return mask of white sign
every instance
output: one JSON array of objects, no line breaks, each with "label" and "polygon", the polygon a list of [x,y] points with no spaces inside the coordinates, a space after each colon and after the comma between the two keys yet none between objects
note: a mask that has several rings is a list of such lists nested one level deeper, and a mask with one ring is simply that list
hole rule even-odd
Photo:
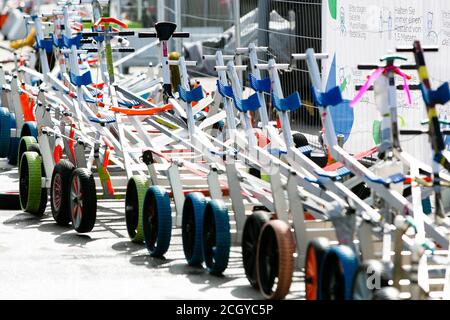
[{"label": "white sign", "polygon": [[[394,51],[397,46],[412,46],[415,40],[421,40],[423,45],[434,45],[439,47],[439,53],[426,53],[426,58],[434,88],[450,79],[450,1],[422,0],[323,0],[323,52],[330,53],[330,58],[324,65],[325,74],[328,79],[328,86],[340,86],[346,99],[352,100],[357,92],[354,86],[363,84],[372,71],[356,69],[358,64],[378,64],[382,56]],[[338,133],[346,134],[345,150],[356,153],[374,147],[373,128],[374,121],[382,119],[375,104],[374,94],[371,90],[354,108],[344,105],[333,111],[334,120]],[[398,90],[399,120],[402,128],[421,128],[421,123],[426,117],[425,106],[419,91],[412,92],[412,106],[406,103],[405,93]],[[401,140],[405,150],[429,163],[431,151],[427,137],[402,136]],[[441,108],[441,118],[450,120],[450,106]],[[414,77],[409,84],[418,84],[417,71],[407,71],[406,73]],[[401,54],[408,58],[407,64],[414,64],[414,59],[411,53]],[[402,80],[399,76],[397,84],[402,84]]]}]

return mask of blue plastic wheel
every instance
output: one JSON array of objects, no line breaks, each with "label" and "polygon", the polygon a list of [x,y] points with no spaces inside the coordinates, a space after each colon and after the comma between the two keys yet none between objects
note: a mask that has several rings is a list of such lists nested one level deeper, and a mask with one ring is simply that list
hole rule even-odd
[{"label": "blue plastic wheel", "polygon": [[325,255],[321,268],[319,286],[319,300],[351,300],[352,298],[353,279],[359,265],[358,259],[354,252],[350,247],[343,245],[337,245],[329,248]]},{"label": "blue plastic wheel", "polygon": [[186,196],[183,208],[182,217],[182,238],[185,257],[189,265],[194,266],[201,266],[204,260],[203,253],[203,215],[206,204],[206,200],[203,194],[194,192]]},{"label": "blue plastic wheel", "polygon": [[[18,150],[20,139],[19,137],[10,137],[10,142],[8,154],[7,159],[8,157],[8,163],[11,165],[17,165],[17,160]],[[12,113],[10,113],[10,128],[13,129],[17,128],[16,123],[15,115]]]},{"label": "blue plastic wheel", "polygon": [[169,195],[167,193],[164,188],[157,186],[151,186],[147,191],[144,199],[143,212],[143,231],[145,244],[152,257],[162,257],[167,251],[170,245],[172,230],[172,219],[170,201]]},{"label": "blue plastic wheel", "polygon": [[203,249],[205,262],[208,272],[214,275],[221,275],[227,267],[229,258],[231,242],[230,228],[228,210],[223,201],[216,200],[212,200],[205,206],[203,225]]},{"label": "blue plastic wheel", "polygon": [[11,126],[10,114],[7,108],[0,107],[0,158],[4,158],[8,156],[9,148],[10,144]]},{"label": "blue plastic wheel", "polygon": [[31,122],[25,122],[23,126],[22,127],[21,133],[21,137],[28,136],[32,136],[37,139],[38,133],[37,127],[36,126],[36,122]]}]

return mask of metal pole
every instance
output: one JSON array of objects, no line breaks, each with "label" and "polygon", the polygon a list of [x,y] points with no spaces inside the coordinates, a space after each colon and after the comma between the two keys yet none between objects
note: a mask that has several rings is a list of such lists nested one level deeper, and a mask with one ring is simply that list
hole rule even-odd
[{"label": "metal pole", "polygon": [[157,3],[157,20],[158,22],[165,21],[165,0],[158,0]]},{"label": "metal pole", "polygon": [[[234,0],[234,8],[233,12],[234,14],[235,34],[235,47],[240,49],[241,45],[241,35],[240,14],[240,1],[238,0]],[[243,74],[241,70],[238,70],[238,75],[240,83],[243,84]],[[237,57],[236,64],[241,66],[242,62],[241,57],[239,54]]]},{"label": "metal pole", "polygon": [[269,30],[269,22],[270,18],[269,15],[270,1],[268,0],[258,0],[258,29],[259,27],[258,36],[258,46],[264,47],[268,47],[269,43],[269,33],[266,31]]},{"label": "metal pole", "polygon": [[[174,4],[175,4],[174,8],[175,14],[175,22],[177,25],[177,30],[181,32],[182,31],[181,12],[181,0],[174,0]],[[175,40],[176,52],[177,52],[181,53],[182,49],[182,39],[180,38]]]}]

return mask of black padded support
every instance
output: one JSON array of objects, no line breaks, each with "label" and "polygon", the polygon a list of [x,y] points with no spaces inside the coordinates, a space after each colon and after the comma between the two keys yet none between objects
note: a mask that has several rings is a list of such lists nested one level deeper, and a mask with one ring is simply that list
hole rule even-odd
[{"label": "black padded support", "polygon": [[170,22],[159,22],[155,24],[155,28],[157,33],[157,36],[160,41],[165,41],[169,40],[172,36],[177,27],[178,26],[174,23]]}]

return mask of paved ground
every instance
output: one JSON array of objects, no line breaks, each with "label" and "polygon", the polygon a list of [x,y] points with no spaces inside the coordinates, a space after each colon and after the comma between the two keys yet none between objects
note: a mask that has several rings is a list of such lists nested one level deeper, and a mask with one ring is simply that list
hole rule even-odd
[{"label": "paved ground", "polygon": [[[222,278],[210,276],[205,270],[188,267],[185,262],[179,229],[174,231],[176,235],[165,260],[151,258],[143,246],[134,244],[128,240],[123,213],[123,202],[100,203],[98,222],[93,232],[86,235],[79,235],[70,228],[64,228],[56,225],[50,213],[41,218],[17,211],[0,211],[0,299],[249,299],[260,298],[259,293],[250,288],[244,274],[239,247],[233,247],[229,267]],[[299,276],[292,287],[292,294],[289,298],[301,298],[303,294]]]}]

